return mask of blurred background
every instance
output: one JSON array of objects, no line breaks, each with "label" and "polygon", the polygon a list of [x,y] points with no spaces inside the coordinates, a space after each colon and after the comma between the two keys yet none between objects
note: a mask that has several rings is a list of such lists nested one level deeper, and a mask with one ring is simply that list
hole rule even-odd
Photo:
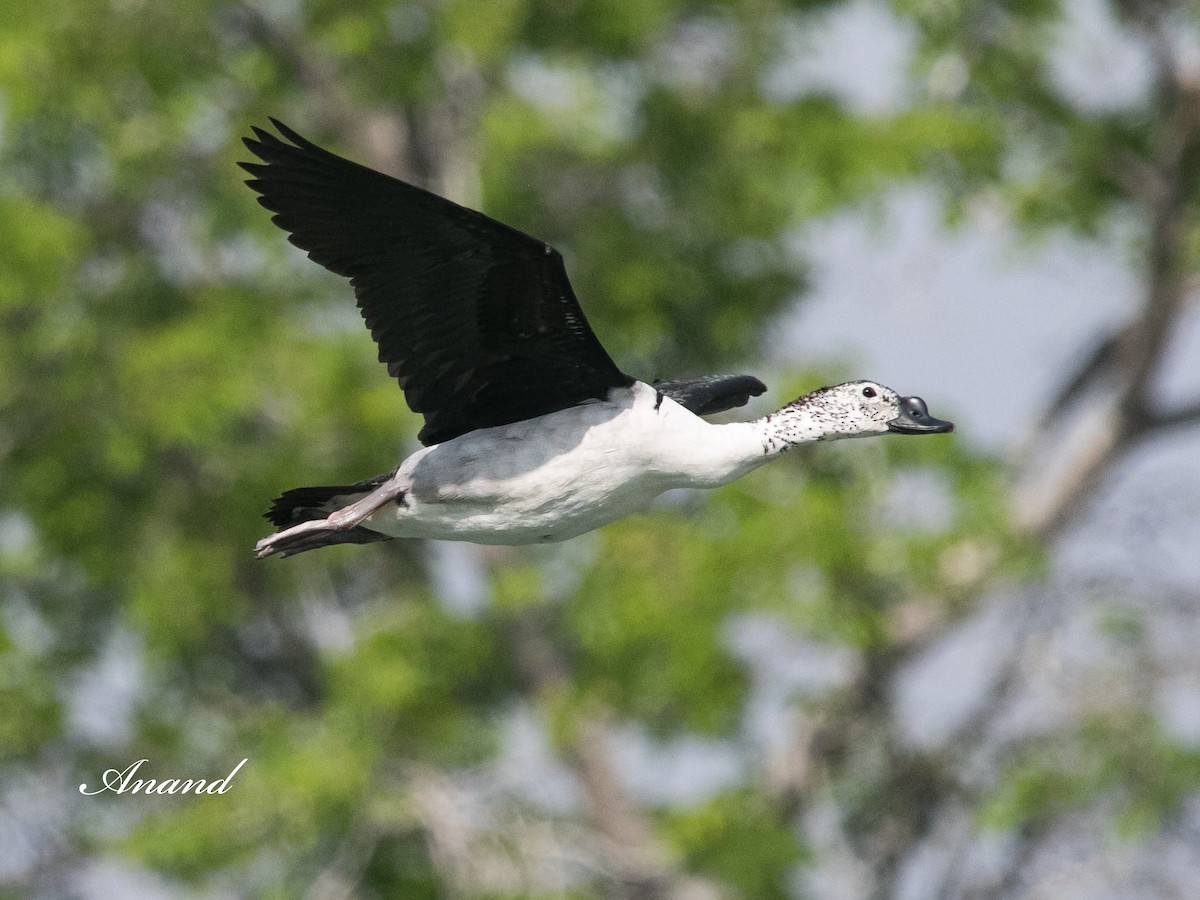
[{"label": "blurred background", "polygon": [[[1200,882],[1200,272],[1200,15],[1187,0],[712,0],[320,0],[7,0],[0,8],[0,896],[18,898],[818,898],[822,900],[1189,897]],[[242,183],[240,138],[272,115],[354,159],[422,184],[554,243],[599,336],[625,370],[646,379],[721,371],[753,371],[772,386],[745,415],[760,415],[818,384],[865,376],[921,396],[960,428],[952,438],[850,442],[807,449],[717,492],[669,494],[650,512],[550,549],[396,542],[255,562],[266,504],[286,487],[353,480],[388,470],[414,446],[418,422],[376,358],[347,286],[292,249]],[[141,777],[217,777],[249,758],[223,796],[81,795],[77,787],[144,758]]]}]

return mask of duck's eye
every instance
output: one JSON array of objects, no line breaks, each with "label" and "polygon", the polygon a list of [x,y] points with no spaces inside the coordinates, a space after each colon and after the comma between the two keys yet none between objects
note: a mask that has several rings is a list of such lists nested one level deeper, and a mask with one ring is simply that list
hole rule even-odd
[{"label": "duck's eye", "polygon": [[872,387],[868,386],[863,388],[862,395],[867,398],[874,398],[876,395],[876,390]]}]

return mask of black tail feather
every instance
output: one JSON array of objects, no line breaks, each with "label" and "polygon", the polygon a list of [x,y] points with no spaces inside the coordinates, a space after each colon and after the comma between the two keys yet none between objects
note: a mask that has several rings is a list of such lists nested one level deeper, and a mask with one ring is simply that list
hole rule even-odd
[{"label": "black tail feather", "polygon": [[372,530],[362,525],[336,528],[314,526],[297,534],[279,534],[306,522],[326,520],[333,513],[357,501],[386,483],[395,472],[347,485],[302,487],[287,491],[274,500],[270,508],[264,515],[277,529],[277,533],[259,542],[255,555],[262,558],[276,554],[288,556],[325,546],[342,543],[362,544],[390,540],[390,536]]},{"label": "black tail feather", "polygon": [[[280,530],[306,521],[326,518],[332,511],[353,501],[359,495],[366,494],[380,486],[392,476],[388,473],[350,485],[301,487],[289,490],[274,500],[264,517]],[[345,498],[344,503],[332,504],[337,497]]]}]

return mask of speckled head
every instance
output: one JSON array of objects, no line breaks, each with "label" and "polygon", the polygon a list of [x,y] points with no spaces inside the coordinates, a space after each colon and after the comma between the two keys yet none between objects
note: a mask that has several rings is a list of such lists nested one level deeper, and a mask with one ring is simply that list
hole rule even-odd
[{"label": "speckled head", "polygon": [[806,439],[825,440],[867,436],[892,432],[903,434],[933,434],[953,431],[954,425],[950,422],[937,419],[930,415],[924,401],[918,397],[903,397],[891,388],[872,381],[855,381],[818,389],[788,404],[780,413],[790,412],[809,420],[816,430]]}]

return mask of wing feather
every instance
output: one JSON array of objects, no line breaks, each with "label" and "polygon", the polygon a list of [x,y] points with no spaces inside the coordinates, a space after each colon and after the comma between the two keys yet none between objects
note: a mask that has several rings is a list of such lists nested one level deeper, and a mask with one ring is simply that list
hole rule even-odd
[{"label": "wing feather", "polygon": [[564,409],[589,399],[604,399],[611,388],[631,385],[634,380],[619,370],[591,330],[569,283],[561,255],[541,241],[451,201],[328,152],[272,118],[281,137],[256,126],[245,144],[261,162],[239,164],[252,176],[247,182],[289,240],[330,271],[350,279],[362,314],[390,374],[397,379],[411,408],[426,418],[418,438],[425,444],[439,443],[478,428],[507,424]]}]

